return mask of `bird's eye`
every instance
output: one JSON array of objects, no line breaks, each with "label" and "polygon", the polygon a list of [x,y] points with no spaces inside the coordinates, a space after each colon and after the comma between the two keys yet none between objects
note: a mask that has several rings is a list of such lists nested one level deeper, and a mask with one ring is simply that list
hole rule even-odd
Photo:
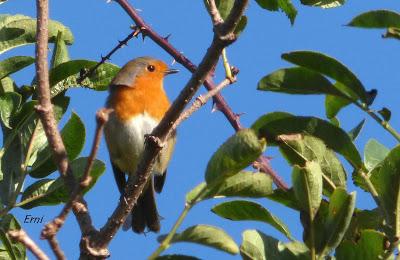
[{"label": "bird's eye", "polygon": [[147,70],[151,72],[155,71],[155,66],[151,65],[150,65],[148,67],[147,65]]}]

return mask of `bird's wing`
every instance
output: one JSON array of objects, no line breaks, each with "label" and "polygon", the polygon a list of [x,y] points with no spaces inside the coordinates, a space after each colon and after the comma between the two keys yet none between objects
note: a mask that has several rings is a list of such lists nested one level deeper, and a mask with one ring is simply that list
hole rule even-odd
[{"label": "bird's wing", "polygon": [[119,190],[122,195],[123,193],[126,185],[126,181],[125,174],[119,169],[117,165],[111,162],[111,163],[113,170],[115,180]]}]

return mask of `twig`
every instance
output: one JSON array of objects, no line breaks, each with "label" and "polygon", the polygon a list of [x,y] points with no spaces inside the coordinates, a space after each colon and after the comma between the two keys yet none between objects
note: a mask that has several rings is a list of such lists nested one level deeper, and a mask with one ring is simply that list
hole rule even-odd
[{"label": "twig", "polygon": [[24,230],[20,229],[21,230],[12,230],[8,231],[8,235],[14,240],[21,243],[36,256],[37,259],[44,260],[48,260],[49,258],[38,246],[28,235]]},{"label": "twig", "polygon": [[66,259],[66,258],[56,238],[56,236],[52,236],[52,237],[48,239],[49,244],[56,257],[58,260],[62,260]]},{"label": "twig", "polygon": [[259,157],[253,164],[254,167],[259,169],[260,171],[270,175],[273,181],[276,185],[276,186],[285,191],[286,191],[290,188],[288,186],[282,179],[272,168],[269,164],[268,161],[269,159],[262,155],[262,156]]},{"label": "twig", "polygon": [[109,60],[114,53],[119,49],[127,45],[128,41],[134,37],[138,37],[137,36],[140,32],[140,28],[136,26],[132,29],[134,30],[125,38],[121,41],[119,41],[118,45],[113,48],[106,56],[102,56],[100,62],[98,62],[95,66],[90,69],[86,71],[81,74],[77,81],[79,84],[86,78],[92,75],[97,68],[99,67],[108,60]]},{"label": "twig", "polygon": [[[53,111],[53,107],[51,103],[51,99],[49,83],[49,78],[47,58],[48,44],[48,0],[36,0],[37,10],[37,36],[36,45],[36,72],[38,85],[37,90],[38,99],[39,103],[36,109],[42,123],[44,131],[48,140],[49,146],[52,152],[54,160],[58,168],[60,174],[69,190],[72,191],[75,185],[75,179],[70,168],[66,150],[55,120]],[[95,231],[90,218],[85,201],[80,200],[73,208],[83,235],[91,233]]]},{"label": "twig", "polygon": [[214,26],[218,26],[219,24],[223,23],[223,20],[217,7],[216,4],[215,0],[209,0],[205,1],[207,7],[207,11],[208,9],[212,21]]},{"label": "twig", "polygon": [[[172,132],[172,127],[183,111],[185,107],[205,80],[212,69],[216,64],[223,49],[235,40],[233,33],[234,26],[228,25],[225,27],[233,29],[226,31],[224,35],[215,33],[213,40],[198,68],[162,119],[158,126],[151,133],[150,138],[147,138],[144,152],[136,170],[135,174],[130,175],[125,189],[124,198],[120,200],[119,204],[98,235],[91,237],[91,242],[87,243],[90,248],[83,253],[89,254],[92,250],[102,250],[108,245],[122,224],[140,196],[150,175],[156,157],[163,147],[158,144],[164,144],[168,135]],[[248,2],[247,0],[236,1],[233,8],[237,11],[232,11],[228,18],[231,23],[236,24],[236,20],[239,20]],[[233,14],[238,16],[229,18]],[[120,4],[126,1],[118,1]]]},{"label": "twig", "polygon": [[98,111],[96,115],[96,119],[97,125],[92,147],[90,154],[87,160],[87,164],[84,172],[78,184],[77,184],[72,192],[68,201],[64,206],[61,212],[52,222],[48,223],[42,231],[41,235],[43,239],[50,239],[55,236],[55,235],[64,223],[67,216],[75,202],[77,202],[85,188],[88,187],[91,181],[90,172],[92,168],[100,143],[104,126],[108,119],[111,109],[102,108]]},{"label": "twig", "polygon": [[198,96],[190,107],[184,111],[176,121],[174,124],[172,129],[175,130],[177,127],[179,125],[201,107],[206,104],[209,99],[213,97],[218,93],[224,88],[227,86],[236,82],[236,77],[231,78],[233,79],[229,79],[227,78],[225,79],[221,82],[213,89],[208,92],[204,95],[202,95]]},{"label": "twig", "polygon": [[[151,39],[174,58],[177,62],[183,65],[188,70],[193,73],[197,70],[197,67],[184,55],[179,51],[171,44],[169,43],[167,38],[162,37],[149,26],[140,16],[137,12],[136,9],[131,6],[127,0],[115,0],[126,12],[130,16],[137,26],[141,28],[142,34],[147,36]],[[239,116],[235,113],[234,113],[220,93],[218,93],[212,98],[217,106],[218,110],[222,112],[225,116],[233,128],[237,131],[242,129]],[[275,182],[276,181],[281,178],[273,171],[267,160],[262,160],[266,165],[263,167],[266,171],[267,174],[271,175]],[[209,78],[204,81],[204,85],[209,91],[215,88],[215,85],[211,78]],[[282,181],[274,184],[280,187],[287,187],[287,185]]]}]

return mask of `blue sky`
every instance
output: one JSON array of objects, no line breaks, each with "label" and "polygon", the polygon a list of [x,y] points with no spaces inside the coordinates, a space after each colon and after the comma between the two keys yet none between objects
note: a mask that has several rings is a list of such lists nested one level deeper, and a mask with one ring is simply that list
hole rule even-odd
[{"label": "blue sky", "polygon": [[[287,111],[297,115],[312,115],[324,118],[324,98],[320,96],[294,96],[256,91],[258,79],[277,69],[292,66],[279,58],[282,53],[295,50],[309,50],[320,51],[336,58],[345,64],[355,73],[368,89],[376,88],[379,92],[373,107],[378,110],[384,105],[392,110],[391,125],[400,130],[398,89],[400,82],[399,64],[400,42],[395,40],[385,40],[381,38],[382,30],[364,30],[343,26],[355,16],[368,10],[381,9],[400,10],[400,3],[394,0],[378,1],[371,0],[349,1],[343,7],[326,10],[301,6],[298,1],[294,3],[299,12],[293,27],[283,13],[273,13],[262,9],[252,0],[246,13],[249,19],[247,28],[236,43],[227,49],[230,63],[239,68],[238,82],[221,92],[235,112],[243,114],[241,121],[244,126],[249,126],[262,114],[277,111]],[[191,118],[182,124],[178,130],[178,141],[164,190],[157,198],[159,211],[163,218],[161,234],[168,232],[183,208],[185,194],[198,184],[203,181],[205,168],[211,155],[234,131],[221,113],[211,113],[211,105],[207,104]],[[71,59],[83,59],[98,60],[130,32],[129,27],[133,22],[117,4],[93,0],[82,1],[72,0],[68,1],[51,1],[50,17],[69,27],[74,34],[75,42],[70,48]],[[136,0],[131,2],[151,26],[162,35],[172,34],[169,41],[197,64],[201,59],[211,41],[212,30],[209,18],[202,1],[177,0],[173,1]],[[98,157],[107,163],[107,169],[94,188],[86,196],[95,226],[101,227],[113,211],[119,198],[108,160],[108,154],[103,140]],[[267,225],[251,222],[232,222],[219,218],[209,211],[211,206],[223,200],[210,200],[195,206],[185,220],[181,229],[197,224],[208,224],[223,227],[240,245],[242,232],[246,229],[258,229],[279,239],[285,238]],[[75,110],[86,124],[87,140],[82,155],[88,155],[95,127],[94,113],[103,106],[108,92],[96,92],[84,89],[71,89],[68,93],[72,98],[66,118]],[[120,231],[110,245],[111,259],[144,259],[157,247],[156,234],[139,235]],[[343,128],[349,130],[366,117],[366,124],[356,143],[361,152],[368,139],[375,138],[391,149],[397,144],[393,138],[364,113],[354,107],[348,107],[340,113],[339,118]],[[143,41],[139,38],[131,42],[112,57],[111,62],[120,66],[136,56],[154,56],[171,64],[173,59],[149,39]],[[78,245],[80,234],[74,217],[70,216],[57,236],[69,259],[76,259],[79,255]],[[284,220],[296,238],[300,240],[302,230],[298,214],[264,199],[259,201],[274,214]],[[216,250],[192,244],[176,244],[165,252],[188,254],[207,259],[223,259],[232,257]],[[172,75],[165,80],[165,87],[170,99],[176,97],[191,75],[179,63],[172,66],[182,72]],[[35,15],[34,1],[12,0],[0,6],[1,13]],[[268,148],[266,154],[272,157],[272,167],[289,183],[291,170],[275,148]],[[61,206],[36,208],[28,211],[15,210],[16,217],[22,222],[26,214],[43,216],[46,222],[58,214]],[[369,195],[353,186],[349,177],[349,190],[357,190],[357,205],[361,208],[376,207]],[[51,255],[46,242],[38,240],[42,225],[32,224],[22,224],[29,234]],[[15,75],[18,84],[29,84],[33,75],[33,67]],[[33,45],[4,53],[1,59],[14,55],[33,55]],[[218,82],[225,77],[220,65],[214,81]],[[345,164],[347,172],[352,173],[349,165]]]}]

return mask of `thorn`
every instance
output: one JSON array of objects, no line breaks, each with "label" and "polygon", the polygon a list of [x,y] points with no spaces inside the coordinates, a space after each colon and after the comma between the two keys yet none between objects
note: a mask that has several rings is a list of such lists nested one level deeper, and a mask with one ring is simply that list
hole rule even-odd
[{"label": "thorn", "polygon": [[235,113],[235,116],[238,118],[242,117],[240,116],[247,114],[244,112],[240,112],[242,113]]},{"label": "thorn", "polygon": [[213,113],[217,111],[219,111],[218,104],[213,100],[212,108],[211,113]]},{"label": "thorn", "polygon": [[171,35],[172,34],[169,34],[163,38],[164,40],[169,41],[169,39]]},{"label": "thorn", "polygon": [[171,63],[171,65],[173,65],[177,62],[176,61],[174,58]]},{"label": "thorn", "polygon": [[106,3],[108,4],[112,2],[114,0],[107,0]]},{"label": "thorn", "polygon": [[136,11],[141,12],[144,10],[136,8],[135,9]]}]

